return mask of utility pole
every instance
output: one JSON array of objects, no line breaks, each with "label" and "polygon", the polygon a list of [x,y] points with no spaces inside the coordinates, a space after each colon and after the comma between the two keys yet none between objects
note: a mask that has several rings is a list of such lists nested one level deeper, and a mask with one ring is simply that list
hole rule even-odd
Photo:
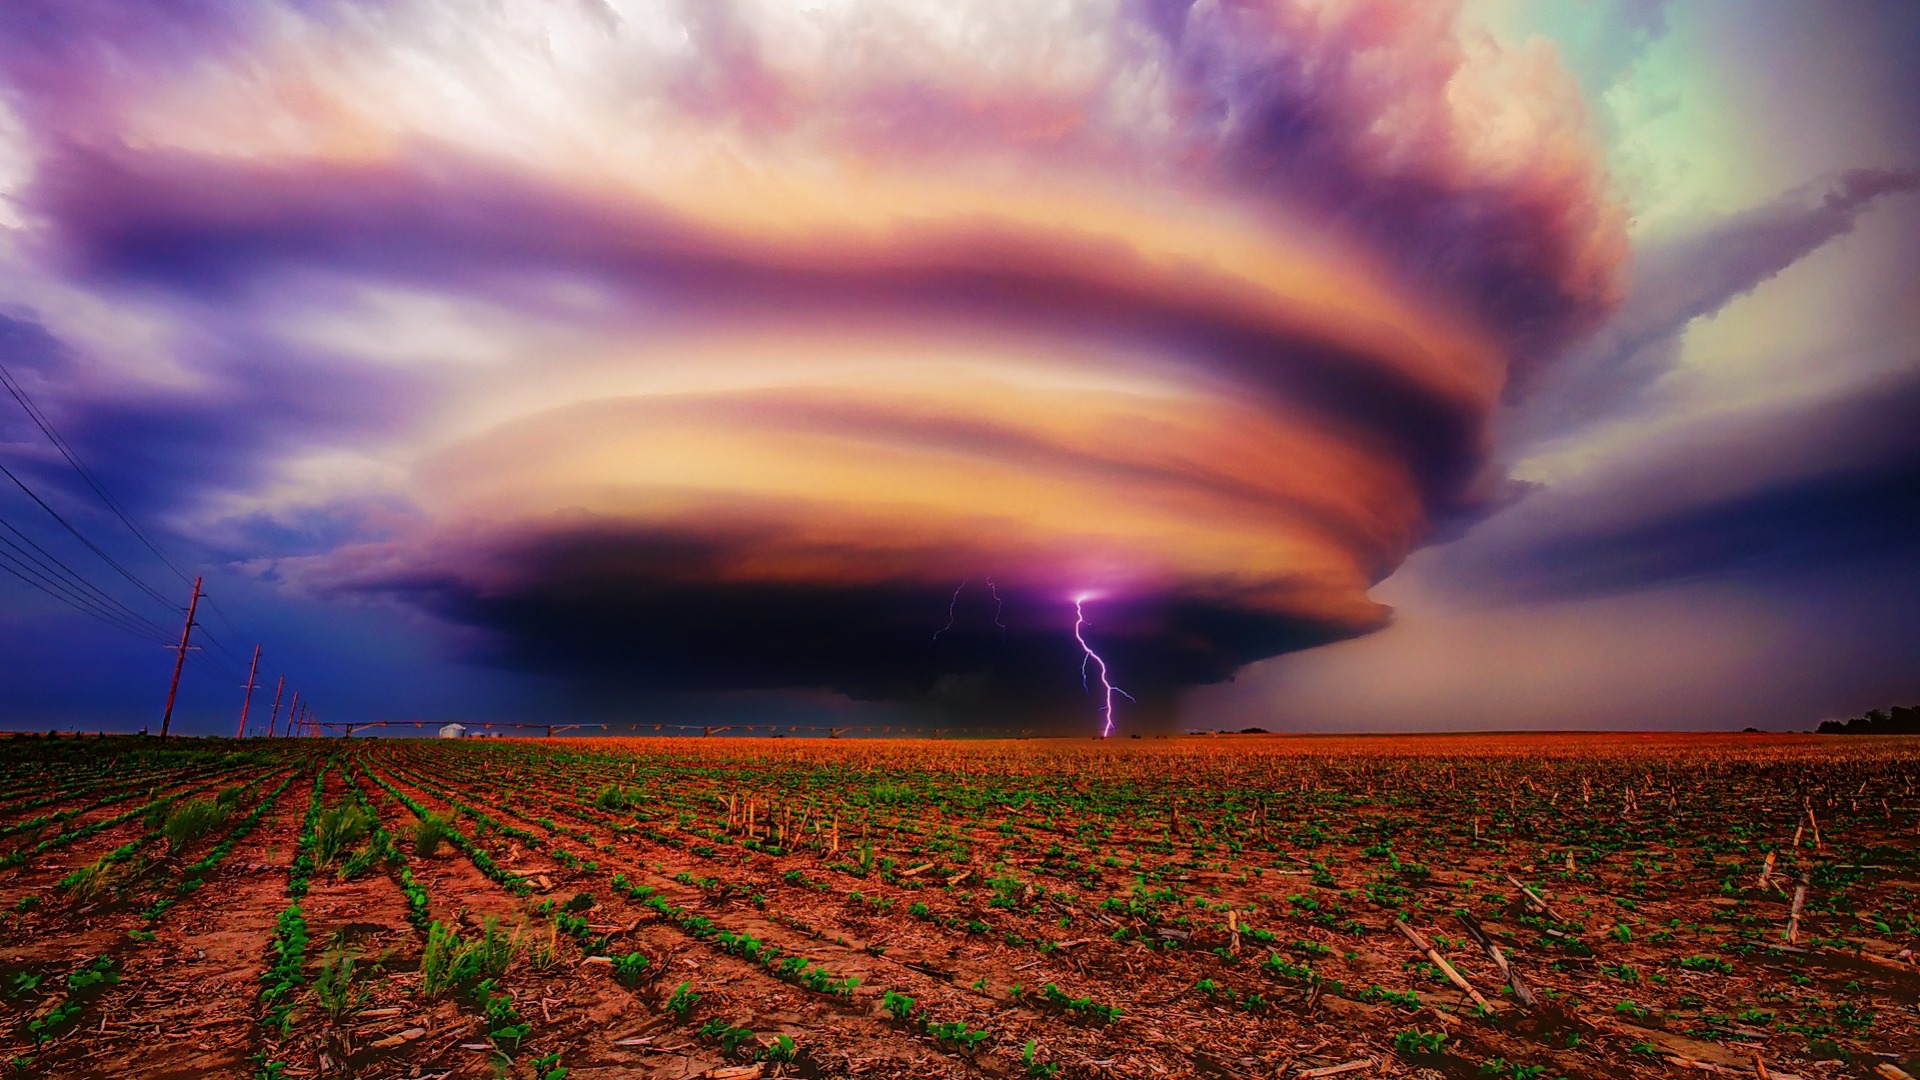
[{"label": "utility pole", "polygon": [[201,594],[202,579],[197,576],[194,582],[193,591],[180,642],[177,648],[177,659],[163,717],[161,739],[168,738],[171,717],[186,652],[190,647],[189,642],[191,630],[197,610],[197,602]]},{"label": "utility pole", "polygon": [[246,723],[250,704],[251,694],[255,688],[255,681],[261,649],[260,643],[256,645],[253,655],[243,701],[243,707],[239,723],[237,738],[244,738],[246,730]]},{"label": "utility pole", "polygon": [[276,691],[271,713],[268,737],[273,736],[281,701],[281,694],[284,687],[284,675],[279,678],[276,688]]},{"label": "utility pole", "polygon": [[300,702],[300,693],[296,690],[290,703],[289,708],[289,722],[288,737],[292,735],[294,728],[294,719],[297,714]]}]

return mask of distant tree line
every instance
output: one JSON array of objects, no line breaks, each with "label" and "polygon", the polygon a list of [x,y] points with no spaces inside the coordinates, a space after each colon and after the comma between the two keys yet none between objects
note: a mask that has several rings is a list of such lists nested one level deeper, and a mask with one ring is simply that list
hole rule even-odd
[{"label": "distant tree line", "polygon": [[1869,710],[1865,715],[1842,721],[1829,720],[1821,723],[1816,731],[1823,734],[1920,734],[1920,706],[1894,706],[1890,710],[1880,709]]}]

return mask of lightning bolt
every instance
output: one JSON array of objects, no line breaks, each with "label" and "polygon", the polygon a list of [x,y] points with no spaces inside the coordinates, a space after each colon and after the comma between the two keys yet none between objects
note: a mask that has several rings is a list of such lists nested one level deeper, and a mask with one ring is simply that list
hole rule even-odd
[{"label": "lightning bolt", "polygon": [[952,629],[955,623],[958,599],[964,589],[967,582],[963,580],[956,588],[950,600],[949,609],[949,617],[946,624],[934,633],[928,645],[928,651],[930,652],[942,634]]},{"label": "lightning bolt", "polygon": [[997,592],[997,588],[990,576],[985,582],[996,605],[994,619],[994,623],[999,629],[1003,639],[1007,629],[1002,620],[1003,601]]},{"label": "lightning bolt", "polygon": [[1083,652],[1082,667],[1083,689],[1088,689],[1088,663],[1097,665],[1099,681],[1102,688],[1103,702],[1101,713],[1103,720],[1102,738],[1110,737],[1113,730],[1114,697],[1116,693],[1130,701],[1137,700],[1110,682],[1107,663],[1090,646],[1083,635],[1083,628],[1092,625],[1084,618],[1083,603],[1090,598],[1084,595],[1074,598],[1076,617],[1074,635]]}]

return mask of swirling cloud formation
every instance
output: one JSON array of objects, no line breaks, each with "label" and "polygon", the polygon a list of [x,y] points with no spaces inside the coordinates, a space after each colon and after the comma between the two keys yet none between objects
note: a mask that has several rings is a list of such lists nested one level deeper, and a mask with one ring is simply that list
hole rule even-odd
[{"label": "swirling cloud formation", "polygon": [[[966,0],[642,0],[606,4],[260,3],[40,2],[10,5],[0,37],[19,145],[32,163],[15,199],[35,256],[75,282],[259,344],[262,365],[296,354],[375,398],[403,384],[419,399],[362,448],[391,468],[325,482],[327,507],[398,506],[379,529],[279,563],[279,573],[311,591],[392,596],[479,631],[497,660],[593,686],[649,690],[786,687],[1086,716],[1072,616],[1079,597],[1116,678],[1152,711],[1182,685],[1222,679],[1252,660],[1381,626],[1367,590],[1445,520],[1470,513],[1498,488],[1486,427],[1503,394],[1592,327],[1615,303],[1625,244],[1572,83],[1547,47],[1509,49],[1459,30],[1449,5],[1363,0]],[[279,471],[228,497],[267,518],[311,509],[318,448],[279,446]]]}]

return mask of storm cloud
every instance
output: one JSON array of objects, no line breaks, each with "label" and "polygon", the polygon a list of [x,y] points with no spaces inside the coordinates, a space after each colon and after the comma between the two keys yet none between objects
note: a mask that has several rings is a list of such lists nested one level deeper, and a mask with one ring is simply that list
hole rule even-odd
[{"label": "storm cloud", "polygon": [[398,603],[468,632],[474,656],[606,695],[810,687],[995,716],[1086,717],[1075,605],[1147,724],[1166,720],[1179,687],[1221,680],[1260,658],[1378,629],[1387,615],[1366,593],[1447,521],[1476,514],[1502,491],[1490,426],[1499,404],[1603,323],[1623,295],[1625,216],[1610,200],[1577,88],[1550,51],[1456,34],[1451,6],[1390,3],[755,3],[732,1],[471,9],[430,3],[13,5],[0,19],[9,104],[30,169],[16,196],[24,256],[73,287],[185,328],[173,343],[195,359],[161,398],[167,422],[193,426],[245,393],[254,419],[185,450],[123,403],[82,421],[96,446],[204,456],[196,490],[154,493],[213,533],[254,538],[253,570],[299,596]]}]

